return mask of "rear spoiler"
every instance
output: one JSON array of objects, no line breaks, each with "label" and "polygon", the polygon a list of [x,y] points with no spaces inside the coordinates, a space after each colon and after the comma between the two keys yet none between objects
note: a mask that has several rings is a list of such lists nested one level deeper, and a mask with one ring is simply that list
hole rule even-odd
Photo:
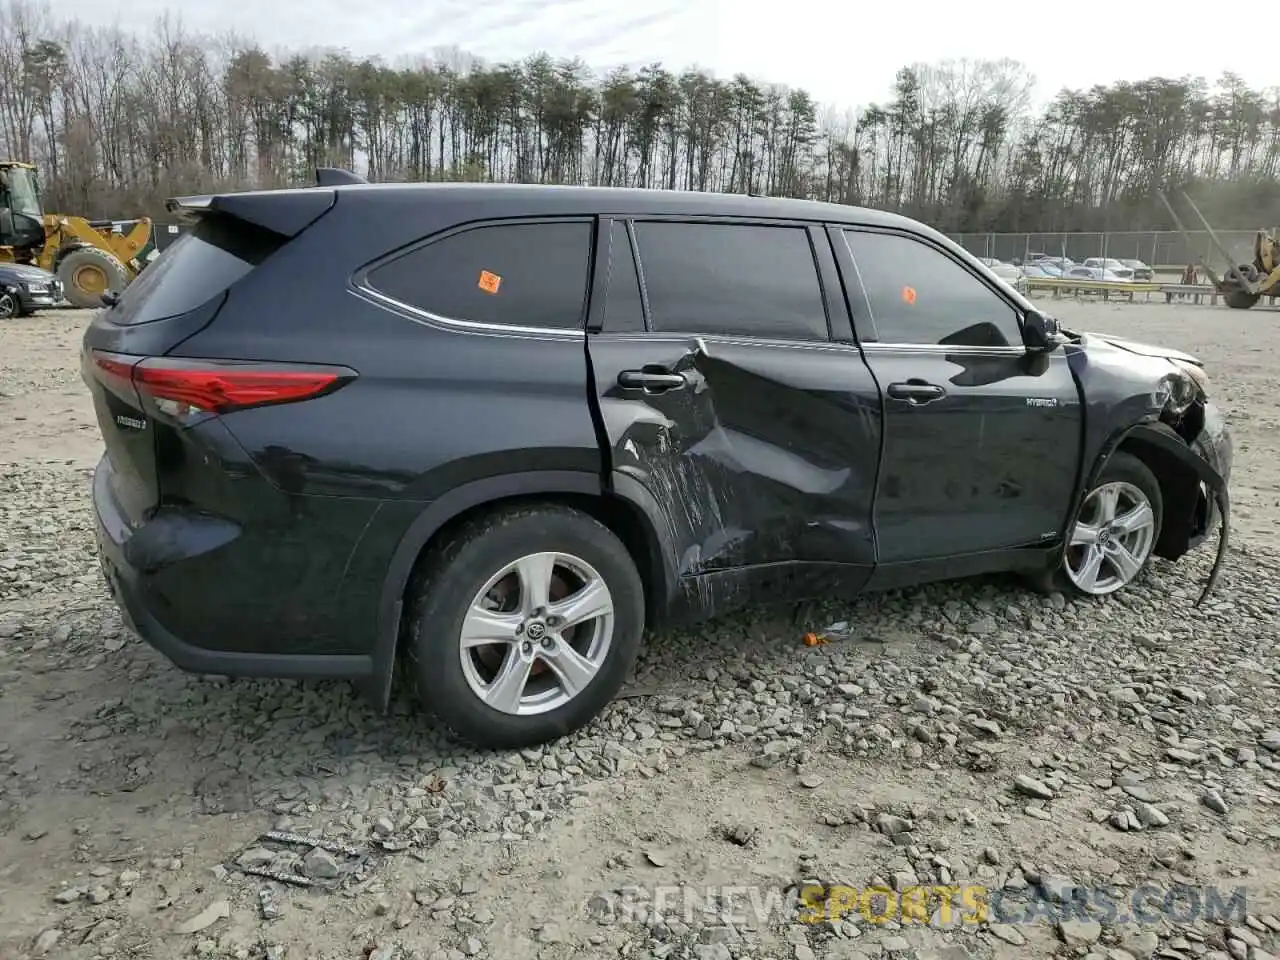
[{"label": "rear spoiler", "polygon": [[193,222],[211,213],[232,217],[271,231],[287,238],[292,238],[307,228],[336,204],[337,194],[333,187],[368,183],[353,172],[338,168],[317,168],[316,173],[316,187],[177,197],[166,201],[166,210],[186,222]]}]

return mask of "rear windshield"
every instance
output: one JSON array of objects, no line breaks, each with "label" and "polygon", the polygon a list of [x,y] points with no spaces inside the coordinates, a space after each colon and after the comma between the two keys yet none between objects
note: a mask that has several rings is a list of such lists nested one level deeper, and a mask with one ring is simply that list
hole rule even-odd
[{"label": "rear windshield", "polygon": [[286,242],[286,238],[236,219],[211,213],[202,218],[194,228],[177,239],[130,284],[109,317],[113,323],[128,325],[154,321],[190,312],[226,290],[241,279]]}]

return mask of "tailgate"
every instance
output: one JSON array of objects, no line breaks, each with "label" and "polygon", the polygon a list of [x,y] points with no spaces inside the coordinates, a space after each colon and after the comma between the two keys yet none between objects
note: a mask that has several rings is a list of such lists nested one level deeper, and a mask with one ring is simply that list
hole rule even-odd
[{"label": "tailgate", "polygon": [[126,519],[132,524],[142,521],[159,501],[159,491],[154,438],[137,393],[131,382],[132,365],[138,359],[107,353],[95,352],[86,345],[82,358],[82,373],[92,395],[99,427],[111,467],[108,483]]},{"label": "tailgate", "polygon": [[197,224],[169,247],[125,291],[112,308],[97,311],[83,336],[82,375],[92,394],[100,431],[112,469],[109,484],[128,522],[136,524],[146,520],[161,501],[165,470],[182,469],[179,438],[174,434],[184,426],[155,417],[139,391],[134,368],[149,358],[164,357],[213,321],[231,289],[333,204],[333,191],[314,190],[252,193],[211,198],[201,204]]}]

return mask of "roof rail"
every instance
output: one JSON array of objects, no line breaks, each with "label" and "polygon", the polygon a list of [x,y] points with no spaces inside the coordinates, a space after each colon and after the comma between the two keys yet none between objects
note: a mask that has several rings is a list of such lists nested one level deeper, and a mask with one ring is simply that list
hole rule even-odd
[{"label": "roof rail", "polygon": [[316,187],[328,187],[352,184],[365,184],[369,182],[351,171],[342,168],[330,167],[316,168]]}]

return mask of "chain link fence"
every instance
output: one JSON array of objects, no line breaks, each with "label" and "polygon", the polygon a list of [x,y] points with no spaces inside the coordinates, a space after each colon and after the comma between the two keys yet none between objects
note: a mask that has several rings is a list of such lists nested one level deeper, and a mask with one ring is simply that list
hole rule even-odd
[{"label": "chain link fence", "polygon": [[[1179,271],[1202,258],[1219,272],[1226,268],[1206,231],[1192,231],[1186,236],[1176,231],[1148,231],[1143,232],[1051,233],[976,233],[950,234],[951,238],[976,256],[993,258],[1005,261],[1024,260],[1037,254],[1065,257],[1077,262],[1093,257],[1140,260],[1158,269]],[[1215,231],[1223,246],[1231,253],[1237,264],[1252,262],[1255,231]]]}]

